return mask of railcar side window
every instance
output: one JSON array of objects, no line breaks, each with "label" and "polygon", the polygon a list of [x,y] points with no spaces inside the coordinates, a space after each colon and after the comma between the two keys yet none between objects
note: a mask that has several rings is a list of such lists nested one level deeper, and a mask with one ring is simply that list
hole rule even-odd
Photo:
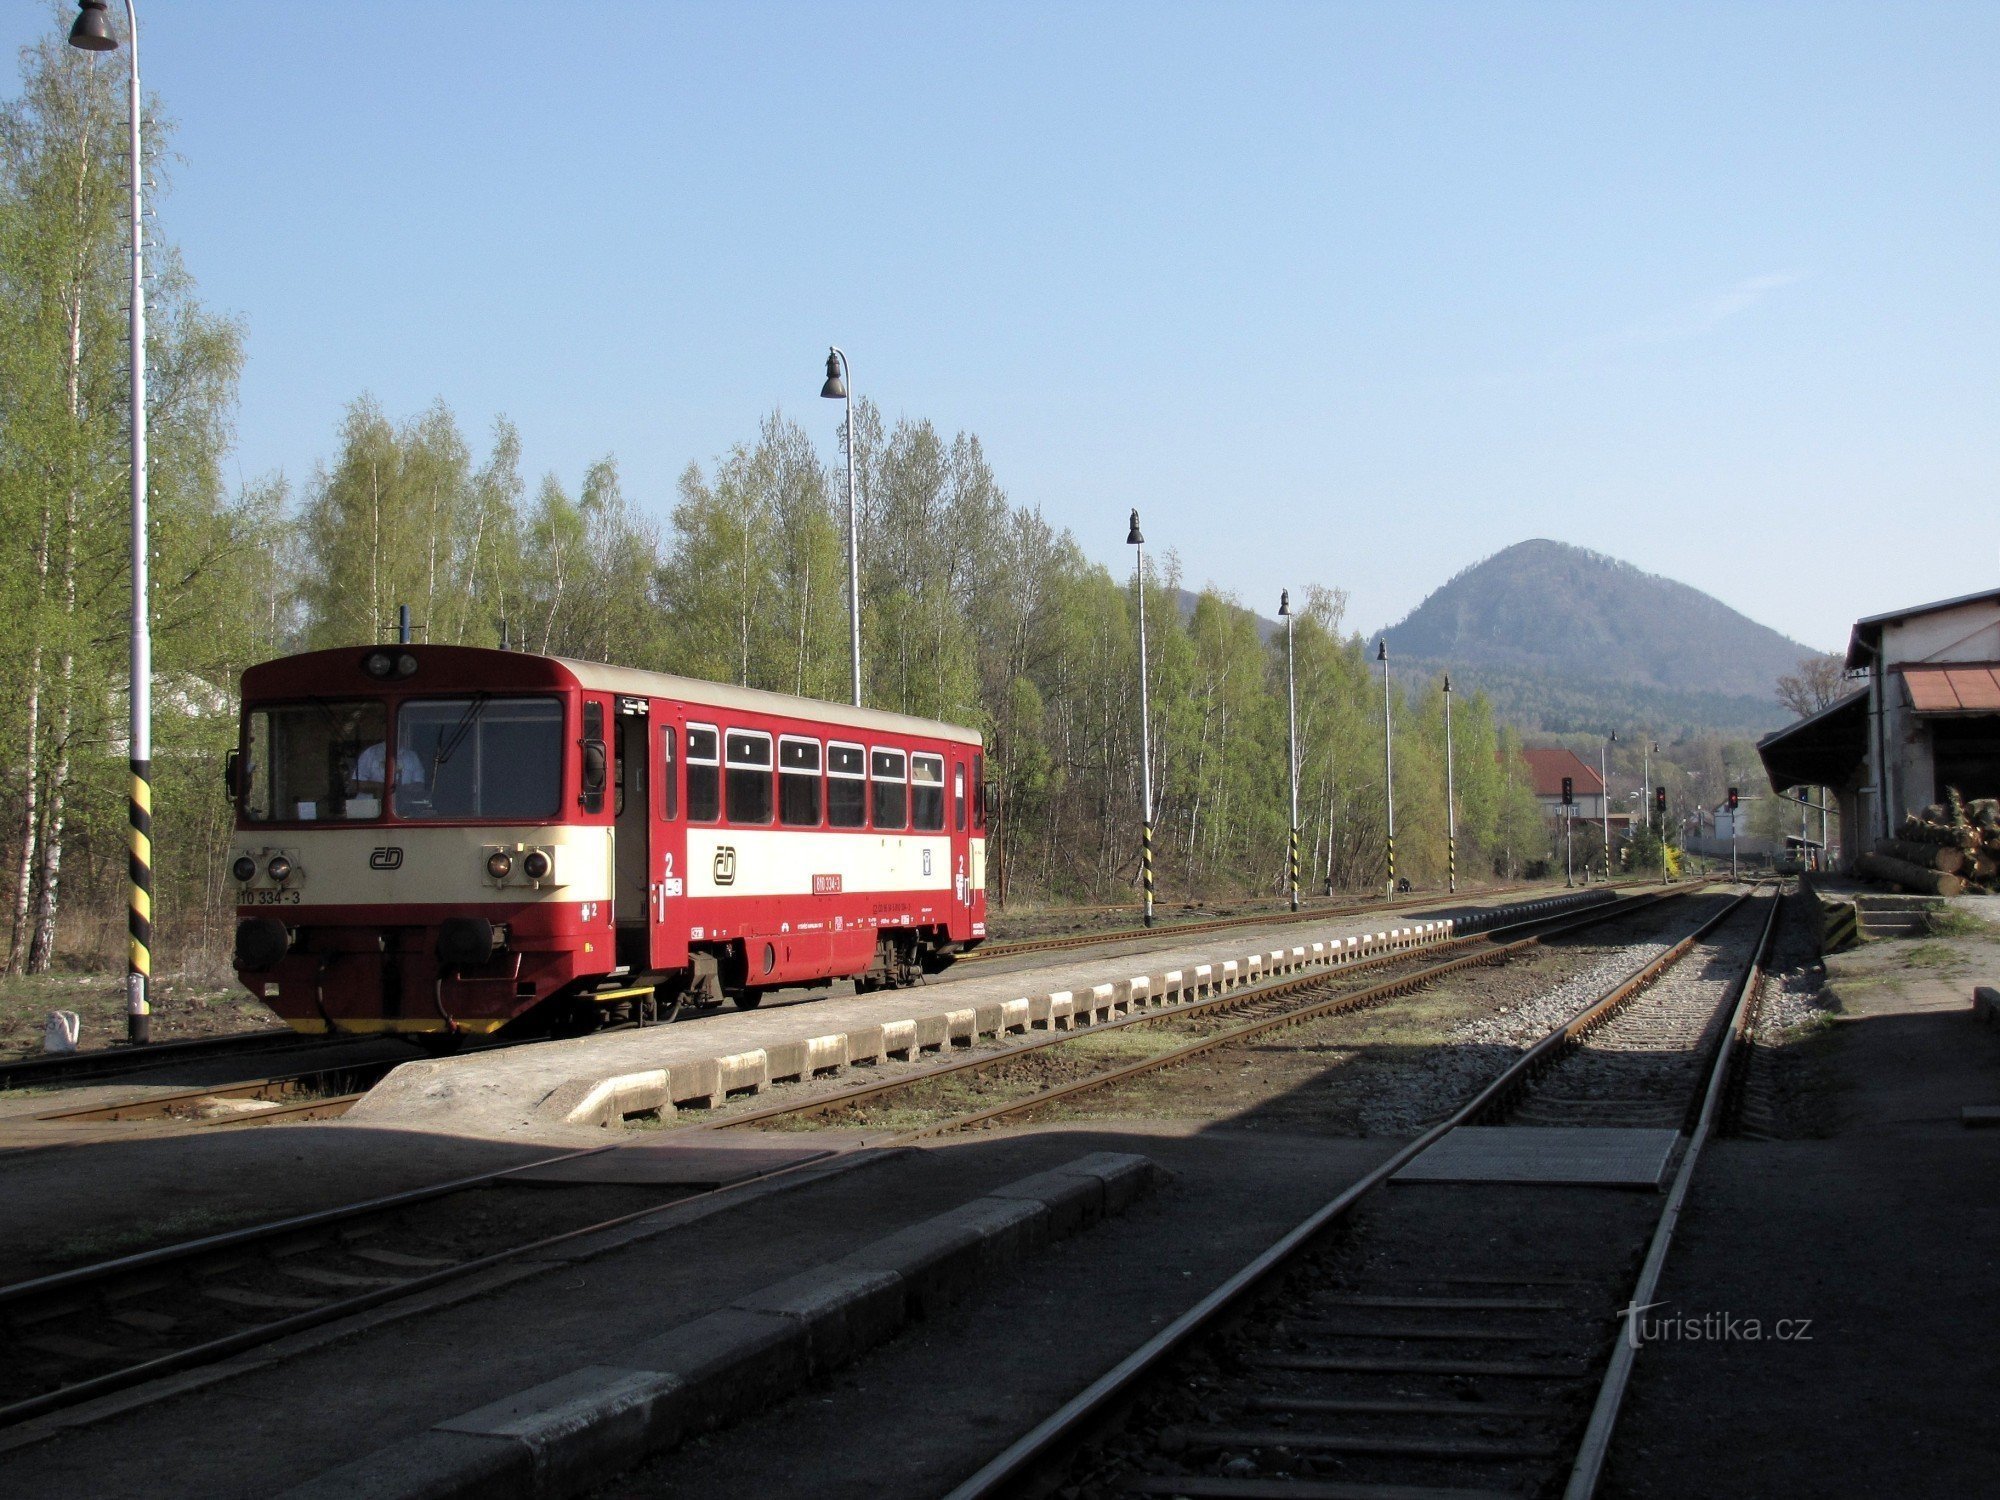
[{"label": "railcar side window", "polygon": [[779,741],[779,816],[782,823],[793,826],[818,827],[820,820],[821,785],[820,776],[821,752],[819,742],[785,736]]},{"label": "railcar side window", "polygon": [[987,794],[983,753],[975,753],[973,764],[973,825],[976,830],[982,830],[986,827],[987,809]]},{"label": "railcar side window", "polygon": [[672,822],[678,815],[678,789],[676,759],[676,731],[671,725],[662,727],[661,736],[662,752],[661,756],[662,778],[660,801],[662,820]]},{"label": "railcar side window", "polygon": [[867,823],[866,756],[862,746],[828,743],[827,821],[829,826],[839,828],[861,828]]},{"label": "railcar side window", "polygon": [[387,714],[382,702],[314,702],[308,704],[253,708],[249,713],[241,776],[243,817],[252,822],[379,818],[382,814],[386,768]]},{"label": "railcar side window", "polygon": [[[406,700],[398,711],[392,792],[396,816],[411,819],[546,819],[560,811],[563,744],[563,705],[551,698],[501,698],[476,695],[469,698]],[[361,772],[370,769],[370,759],[364,754]]]},{"label": "railcar side window", "polygon": [[962,762],[954,762],[953,775],[954,826],[956,831],[965,831],[967,826],[966,785],[965,780],[966,776],[965,767]]},{"label": "railcar side window", "polygon": [[720,763],[718,731],[712,726],[689,724],[686,728],[686,803],[688,820],[698,822],[715,822],[721,816]]},{"label": "railcar side window", "polygon": [[728,820],[735,823],[766,824],[772,821],[772,743],[769,734],[731,729],[725,735],[725,755]]},{"label": "railcar side window", "polygon": [[906,761],[903,752],[877,749],[872,752],[871,764],[874,802],[874,826],[879,829],[896,830],[908,826],[908,790],[906,782]]},{"label": "railcar side window", "polygon": [[942,757],[918,754],[910,758],[912,827],[921,831],[941,831],[945,825],[944,786],[944,762]]}]

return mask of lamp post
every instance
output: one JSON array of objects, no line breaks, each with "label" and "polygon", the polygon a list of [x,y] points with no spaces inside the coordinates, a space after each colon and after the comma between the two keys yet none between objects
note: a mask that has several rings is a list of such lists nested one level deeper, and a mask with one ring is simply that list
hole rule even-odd
[{"label": "lamp post", "polygon": [[1288,882],[1290,909],[1296,913],[1300,908],[1298,783],[1299,760],[1297,738],[1294,656],[1294,618],[1289,606],[1289,590],[1281,590],[1279,616],[1285,620],[1287,647],[1288,759],[1290,816],[1288,847]]},{"label": "lamp post", "polygon": [[856,439],[847,355],[837,346],[830,346],[826,367],[826,377],[821,393],[822,398],[844,400],[846,404],[846,437],[851,683],[853,706],[860,707],[862,703],[860,612],[858,577],[858,523],[855,456]]},{"label": "lamp post", "polygon": [[1381,665],[1384,708],[1385,740],[1385,796],[1386,818],[1387,888],[1389,897],[1394,898],[1396,887],[1394,844],[1395,830],[1393,780],[1393,738],[1392,713],[1386,639],[1378,640],[1378,661]]},{"label": "lamp post", "polygon": [[1453,751],[1451,682],[1448,673],[1443,676],[1444,718],[1447,758],[1447,848],[1448,892],[1455,895],[1455,773]]},{"label": "lamp post", "polygon": [[[129,56],[130,283],[129,295],[131,555],[132,571],[129,716],[129,854],[127,1012],[129,1041],[150,1042],[150,975],[152,938],[151,723],[145,326],[142,212],[141,93],[136,12],[131,0],[126,0]],[[113,51],[120,44],[109,25],[106,0],[80,0],[78,15],[68,35],[69,45],[91,52]]]},{"label": "lamp post", "polygon": [[1145,927],[1154,926],[1153,811],[1150,777],[1150,739],[1149,694],[1145,616],[1145,573],[1144,540],[1136,508],[1131,511],[1127,542],[1136,548],[1138,599],[1138,633],[1142,744],[1141,776],[1142,788],[1142,825],[1141,866]]},{"label": "lamp post", "polygon": [[1601,810],[1603,843],[1604,877],[1608,882],[1611,874],[1610,855],[1608,762],[1608,744],[1617,742],[1615,733],[1610,733],[1600,747]]}]

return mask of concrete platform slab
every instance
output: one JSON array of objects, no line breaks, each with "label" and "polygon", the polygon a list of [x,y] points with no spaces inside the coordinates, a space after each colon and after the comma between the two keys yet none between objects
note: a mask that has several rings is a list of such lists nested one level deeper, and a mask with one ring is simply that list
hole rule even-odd
[{"label": "concrete platform slab", "polygon": [[1081,1026],[1155,1006],[1232,989],[1257,974],[1350,964],[1380,954],[1412,950],[1531,915],[1610,900],[1613,892],[1603,889],[1520,900],[1447,904],[1384,930],[1365,914],[1180,938],[1164,932],[1151,952],[1060,960],[1035,970],[1005,973],[969,970],[912,990],[825,1000],[771,1010],[702,1016],[679,1024],[410,1063],[395,1070],[346,1116],[341,1128],[388,1127],[496,1138],[616,1124],[631,1115],[713,1105],[731,1093],[754,1092],[773,1082],[965,1045],[1031,1029]]},{"label": "concrete platform slab", "polygon": [[1451,1131],[1392,1177],[1394,1183],[1476,1183],[1557,1184],[1658,1189],[1680,1136],[1676,1130],[1649,1128],[1557,1128],[1514,1126],[1483,1127],[1463,1126]]}]

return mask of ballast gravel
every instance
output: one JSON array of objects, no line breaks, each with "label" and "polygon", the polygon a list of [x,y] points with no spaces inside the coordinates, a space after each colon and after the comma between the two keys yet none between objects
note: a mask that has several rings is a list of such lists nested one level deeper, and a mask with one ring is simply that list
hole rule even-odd
[{"label": "ballast gravel", "polygon": [[1369,1135],[1413,1135],[1456,1110],[1522,1052],[1598,998],[1607,989],[1661,955],[1688,932],[1713,915],[1720,899],[1701,904],[1693,919],[1668,938],[1638,942],[1599,959],[1526,1002],[1463,1021],[1449,1030],[1442,1044],[1418,1051],[1396,1073],[1396,1081],[1362,1103],[1361,1119]]}]

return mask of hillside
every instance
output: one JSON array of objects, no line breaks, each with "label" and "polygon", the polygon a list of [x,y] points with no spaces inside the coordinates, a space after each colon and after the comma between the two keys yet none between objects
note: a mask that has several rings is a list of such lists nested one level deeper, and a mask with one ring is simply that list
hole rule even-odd
[{"label": "hillside", "polygon": [[1487,694],[1505,716],[1526,727],[1558,731],[1640,720],[1664,731],[1677,725],[1757,733],[1789,718],[1776,701],[1773,683],[1812,651],[1696,589],[1578,547],[1538,538],[1511,546],[1455,576],[1385,634],[1401,671],[1449,666]]}]

